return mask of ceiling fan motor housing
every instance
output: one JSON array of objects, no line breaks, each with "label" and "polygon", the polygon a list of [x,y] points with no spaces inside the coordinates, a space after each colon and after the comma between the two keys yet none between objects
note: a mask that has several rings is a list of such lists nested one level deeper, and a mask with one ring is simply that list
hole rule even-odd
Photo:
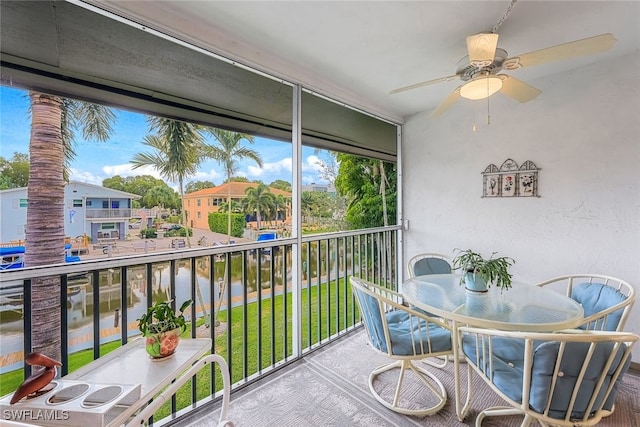
[{"label": "ceiling fan motor housing", "polygon": [[477,67],[471,64],[468,55],[458,61],[456,73],[462,81],[468,81],[478,76],[496,74],[503,69],[503,63],[508,58],[508,54],[504,49],[496,48],[494,59],[491,64],[483,67]]}]

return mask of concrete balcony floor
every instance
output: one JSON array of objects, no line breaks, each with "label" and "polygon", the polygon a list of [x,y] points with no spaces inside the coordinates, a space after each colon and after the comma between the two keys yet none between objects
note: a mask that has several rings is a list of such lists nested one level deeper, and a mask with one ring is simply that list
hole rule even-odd
[{"label": "concrete balcony floor", "polygon": [[[449,364],[444,369],[430,368],[444,384],[448,393],[448,401],[442,410],[432,416],[414,417],[402,415],[389,410],[376,401],[368,389],[368,375],[376,367],[388,363],[389,359],[373,350],[368,345],[364,331],[360,328],[335,342],[276,372],[232,394],[229,417],[236,427],[331,426],[448,426],[465,426],[474,425],[477,414],[484,408],[504,404],[501,399],[478,379],[474,377],[474,399],[469,413],[462,423],[455,416],[453,365]],[[637,425],[637,414],[640,407],[636,396],[640,393],[640,375],[628,372],[624,377],[617,399],[615,413],[601,421],[600,426],[628,426]],[[200,408],[172,425],[182,427],[218,426],[220,403]],[[423,386],[408,375],[404,379],[409,391],[405,397],[407,401],[428,403],[422,390]],[[523,417],[484,418],[484,427],[499,426],[520,426]],[[385,392],[392,393],[396,380],[393,371],[379,377]],[[461,368],[463,388],[466,392],[466,364]]]}]

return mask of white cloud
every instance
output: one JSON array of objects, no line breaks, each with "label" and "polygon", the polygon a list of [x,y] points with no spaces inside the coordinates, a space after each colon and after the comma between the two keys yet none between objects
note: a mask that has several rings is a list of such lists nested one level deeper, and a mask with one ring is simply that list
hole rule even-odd
[{"label": "white cloud", "polygon": [[[118,175],[122,177],[148,175],[166,181],[152,166],[144,166],[134,169],[132,164],[124,163],[101,166],[99,175],[89,171],[72,168],[70,179],[102,186],[102,180]],[[286,157],[278,161],[265,163],[262,168],[252,165],[248,165],[246,171],[239,171],[234,175],[251,179],[265,179],[269,180],[282,179],[290,182],[292,169],[292,157]],[[326,182],[321,175],[322,169],[321,165],[322,161],[317,155],[308,155],[302,164],[302,180],[305,184]],[[200,170],[193,176],[186,180],[185,184],[194,181],[211,181],[218,185],[226,179],[226,175],[218,170],[211,164],[204,163],[204,167],[209,166],[208,170]],[[177,191],[178,189],[177,183],[167,182],[170,187]]]},{"label": "white cloud", "polygon": [[327,182],[323,175],[323,171],[322,166],[324,163],[318,156],[314,155],[309,155],[302,164],[302,183],[305,184],[317,183],[318,184],[326,184]]},{"label": "white cloud", "polygon": [[305,160],[302,165],[302,171],[309,173],[319,173],[322,169],[321,164],[322,162],[319,157],[313,155],[309,155]]},{"label": "white cloud", "polygon": [[199,171],[192,177],[188,180],[189,182],[196,181],[210,181],[215,183],[217,181],[224,180],[225,178],[224,174],[218,172],[214,169],[209,170],[208,172],[204,171]]},{"label": "white cloud", "polygon": [[95,175],[90,172],[86,171],[82,171],[72,168],[70,170],[70,180],[82,182],[102,186],[102,181],[106,178],[99,176]]},{"label": "white cloud", "polygon": [[107,165],[102,167],[101,170],[102,174],[97,175],[89,171],[71,168],[70,173],[70,179],[73,180],[101,186],[104,179],[119,175],[124,177],[131,176],[150,175],[155,178],[164,180],[154,168],[149,166],[144,166],[137,169],[133,170],[131,164],[122,164],[120,165]]},{"label": "white cloud", "polygon": [[124,176],[131,176],[150,175],[158,179],[163,179],[154,167],[150,166],[144,166],[134,169],[132,164],[126,163],[127,164],[113,165],[106,165],[102,167],[102,171],[109,177],[112,177],[117,175]]},{"label": "white cloud", "polygon": [[291,173],[292,169],[292,158],[288,157],[278,161],[279,162],[264,163],[262,168],[253,165],[248,166],[248,171],[247,175],[253,177],[259,177],[265,174],[271,174],[278,175],[284,172]]}]

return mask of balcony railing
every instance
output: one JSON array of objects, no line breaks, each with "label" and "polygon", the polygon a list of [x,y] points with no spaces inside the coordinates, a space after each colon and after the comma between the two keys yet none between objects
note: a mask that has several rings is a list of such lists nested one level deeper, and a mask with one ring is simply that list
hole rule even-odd
[{"label": "balcony railing", "polygon": [[86,218],[95,219],[118,218],[128,218],[132,217],[132,211],[137,211],[137,209],[125,208],[116,208],[96,209],[88,208],[86,211]]},{"label": "balcony railing", "polygon": [[161,215],[161,210],[156,208],[149,209],[143,208],[87,208],[86,213],[86,218],[95,219],[118,218],[157,218]]},{"label": "balcony railing", "polygon": [[[359,325],[360,317],[347,278],[354,275],[397,289],[398,250],[398,226],[366,230],[306,236],[299,239],[286,239],[257,243],[187,249],[166,253],[157,253],[17,270],[0,273],[2,304],[2,373],[23,369],[25,377],[30,374],[29,366],[21,364],[25,354],[31,351],[31,281],[37,277],[60,276],[62,375],[105,354],[139,334],[136,320],[154,301],[174,299],[177,306],[189,298],[194,302],[187,314],[189,319],[195,319],[188,333],[193,337],[211,337],[211,351],[223,356],[228,362],[234,389],[242,387],[331,341]],[[159,424],[190,411],[206,402],[219,398],[221,385],[220,373],[210,370],[193,378],[191,386],[178,392],[171,402],[158,413]],[[3,394],[13,391],[18,384],[11,387],[1,380]]]}]

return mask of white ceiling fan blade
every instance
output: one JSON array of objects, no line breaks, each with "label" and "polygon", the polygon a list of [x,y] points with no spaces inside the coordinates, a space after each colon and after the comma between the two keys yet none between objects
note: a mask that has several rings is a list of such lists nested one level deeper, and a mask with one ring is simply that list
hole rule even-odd
[{"label": "white ceiling fan blade", "polygon": [[394,94],[414,89],[433,84],[437,83],[444,82],[457,78],[459,78],[458,75],[454,75],[431,80],[414,84],[407,86],[395,89],[390,92],[390,94]]},{"label": "white ceiling fan blade", "polygon": [[459,88],[456,89],[444,99],[438,106],[430,115],[432,117],[436,117],[441,115],[445,111],[453,105],[453,104],[460,96],[460,92]]},{"label": "white ceiling fan blade", "polygon": [[602,52],[611,49],[617,40],[614,37],[611,33],[607,33],[596,36],[554,46],[534,51],[507,59],[503,65],[504,69],[516,69],[550,62],[560,60],[569,59],[581,56]]},{"label": "white ceiling fan blade", "polygon": [[510,76],[503,75],[499,75],[503,81],[500,92],[522,103],[535,99],[541,92],[540,90],[522,81]]},{"label": "white ceiling fan blade", "polygon": [[482,33],[466,37],[466,40],[470,64],[479,68],[489,66],[493,62],[498,42],[498,34],[492,33]]}]

